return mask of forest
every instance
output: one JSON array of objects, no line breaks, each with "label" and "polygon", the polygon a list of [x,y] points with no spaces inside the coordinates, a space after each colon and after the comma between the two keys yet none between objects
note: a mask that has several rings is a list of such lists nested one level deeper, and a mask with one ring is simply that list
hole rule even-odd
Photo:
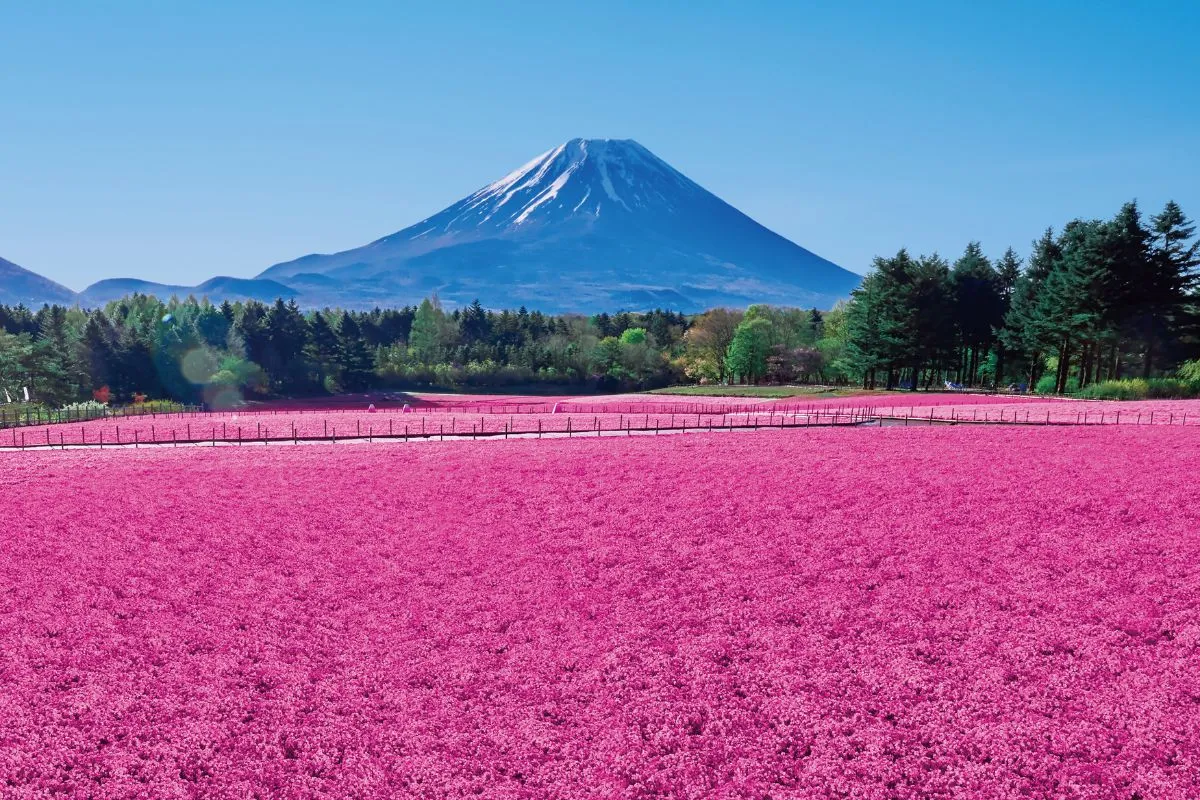
[{"label": "forest", "polygon": [[915,257],[906,250],[878,259],[850,299],[827,311],[758,305],[742,310],[714,309],[694,316],[663,310],[582,316],[485,309],[478,303],[448,311],[432,296],[417,306],[361,312],[301,309],[293,303],[226,302],[133,295],[98,308],[0,306],[0,399],[56,408],[82,402],[125,403],[149,397],[223,406],[257,398],[294,397],[417,388],[531,390],[548,386],[587,392],[644,389],[683,383],[811,383],[914,390],[971,387],[1030,389],[1045,393],[1097,394],[1099,387],[1141,381],[1168,393],[1193,392],[1200,377],[1195,360],[1200,347],[1196,228],[1174,202],[1147,220],[1133,201],[1108,220],[1076,220],[1035,240],[1027,261],[1010,248],[993,261],[975,241],[952,263],[937,254]]},{"label": "forest", "polygon": [[865,387],[930,387],[943,380],[966,386],[1018,384],[1046,393],[1076,393],[1095,384],[1166,375],[1197,352],[1197,246],[1195,227],[1173,201],[1147,222],[1135,202],[1128,202],[1109,220],[1073,220],[1057,234],[1050,228],[1035,242],[1026,265],[1010,247],[994,264],[974,241],[952,265],[937,254],[915,258],[903,249],[891,258],[878,258],[847,307],[847,366]]}]

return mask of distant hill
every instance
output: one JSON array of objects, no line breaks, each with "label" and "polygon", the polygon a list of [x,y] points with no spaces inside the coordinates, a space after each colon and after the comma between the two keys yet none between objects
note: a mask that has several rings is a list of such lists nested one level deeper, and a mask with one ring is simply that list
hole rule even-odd
[{"label": "distant hill", "polygon": [[0,304],[11,305],[23,304],[28,307],[39,307],[44,304],[73,304],[77,298],[74,291],[0,257]]},{"label": "distant hill", "polygon": [[134,293],[150,294],[164,300],[174,295],[182,299],[192,294],[198,298],[206,297],[215,303],[225,300],[256,300],[266,303],[272,303],[278,298],[289,300],[297,297],[299,293],[294,289],[272,280],[216,277],[196,286],[170,285],[135,279],[106,279],[93,284],[80,293],[80,299],[83,304],[91,306],[100,305]]}]

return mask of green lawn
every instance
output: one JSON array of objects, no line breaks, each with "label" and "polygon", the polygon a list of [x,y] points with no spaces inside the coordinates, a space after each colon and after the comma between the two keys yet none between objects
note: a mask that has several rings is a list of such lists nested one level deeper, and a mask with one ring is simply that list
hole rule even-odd
[{"label": "green lawn", "polygon": [[781,398],[803,396],[839,397],[870,393],[858,388],[850,387],[806,386],[794,386],[710,385],[706,386],[696,385],[688,385],[653,390],[651,394],[665,394],[695,396]]}]

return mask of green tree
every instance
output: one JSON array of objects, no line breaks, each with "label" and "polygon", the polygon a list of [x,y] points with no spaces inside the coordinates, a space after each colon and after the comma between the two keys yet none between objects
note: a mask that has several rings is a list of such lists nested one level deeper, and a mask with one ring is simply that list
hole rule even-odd
[{"label": "green tree", "polygon": [[771,346],[771,324],[767,319],[759,317],[743,320],[736,328],[725,359],[728,373],[744,382],[757,382],[766,374],[768,357]]},{"label": "green tree", "polygon": [[743,317],[741,312],[718,308],[706,312],[697,317],[684,336],[686,358],[691,365],[703,365],[700,374],[713,374],[717,380],[724,382],[730,377],[726,364],[726,356],[734,337],[735,332]]},{"label": "green tree", "polygon": [[996,285],[999,295],[1001,314],[994,328],[996,343],[996,357],[995,382],[998,387],[1003,385],[1008,353],[1008,348],[1004,335],[1005,326],[1011,309],[1016,289],[1021,277],[1022,261],[1010,246],[996,265]]},{"label": "green tree", "polygon": [[409,349],[413,356],[421,363],[429,365],[439,363],[445,359],[448,347],[452,344],[450,332],[452,324],[447,318],[436,298],[425,298],[418,308],[413,320],[409,341]]},{"label": "green tree", "polygon": [[303,355],[310,371],[311,382],[326,392],[335,394],[341,391],[341,367],[340,360],[341,350],[337,332],[330,326],[326,317],[322,312],[318,311],[313,314],[309,327],[310,336]]},{"label": "green tree", "polygon": [[628,328],[621,333],[620,338],[621,343],[629,345],[644,344],[647,342],[647,332],[644,328],[636,327]]},{"label": "green tree", "polygon": [[342,369],[343,388],[351,392],[365,391],[374,385],[374,357],[363,339],[360,327],[351,313],[344,313],[339,328],[339,352]]},{"label": "green tree", "polygon": [[1138,286],[1139,314],[1145,343],[1143,377],[1150,377],[1156,352],[1169,342],[1177,341],[1191,321],[1189,291],[1195,287],[1197,278],[1196,270],[1200,265],[1200,240],[1193,240],[1196,228],[1175,201],[1169,201],[1161,212],[1152,219],[1152,231],[1149,238],[1149,254],[1144,275]]},{"label": "green tree", "polygon": [[309,369],[302,356],[308,344],[309,328],[307,321],[294,301],[286,304],[278,298],[265,318],[266,333],[270,344],[269,350],[274,361],[270,365],[264,364],[272,387],[277,393],[290,394],[304,391],[311,388],[308,382]]},{"label": "green tree", "polygon": [[999,276],[983,252],[979,242],[970,242],[963,254],[954,264],[951,276],[954,297],[955,321],[961,341],[961,355],[958,366],[959,382],[974,386],[982,359],[991,348],[995,329],[1002,324],[1004,310],[999,285]]}]

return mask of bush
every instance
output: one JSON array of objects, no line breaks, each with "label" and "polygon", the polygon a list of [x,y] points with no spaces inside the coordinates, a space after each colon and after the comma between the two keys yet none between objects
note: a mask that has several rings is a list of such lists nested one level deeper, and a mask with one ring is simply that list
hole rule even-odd
[{"label": "bush", "polygon": [[1200,396],[1200,381],[1190,381],[1177,378],[1157,378],[1148,380],[1148,397],[1155,399],[1166,399],[1189,398]]},{"label": "bush", "polygon": [[1110,380],[1091,384],[1076,392],[1075,396],[1087,399],[1112,400],[1138,400],[1147,398],[1149,394],[1148,382],[1141,379],[1133,379],[1129,380]]},{"label": "bush", "polygon": [[[1038,381],[1034,389],[1035,393],[1040,394],[1055,394],[1056,382],[1056,376],[1052,374],[1048,374],[1042,376]],[[1066,391],[1069,395],[1079,390],[1079,387],[1077,379],[1072,377],[1068,379]]]},{"label": "bush", "polygon": [[1131,379],[1106,381],[1092,384],[1074,393],[1076,397],[1087,399],[1110,400],[1174,399],[1190,398],[1200,396],[1200,381],[1195,382],[1174,378],[1156,378],[1152,379]]}]

